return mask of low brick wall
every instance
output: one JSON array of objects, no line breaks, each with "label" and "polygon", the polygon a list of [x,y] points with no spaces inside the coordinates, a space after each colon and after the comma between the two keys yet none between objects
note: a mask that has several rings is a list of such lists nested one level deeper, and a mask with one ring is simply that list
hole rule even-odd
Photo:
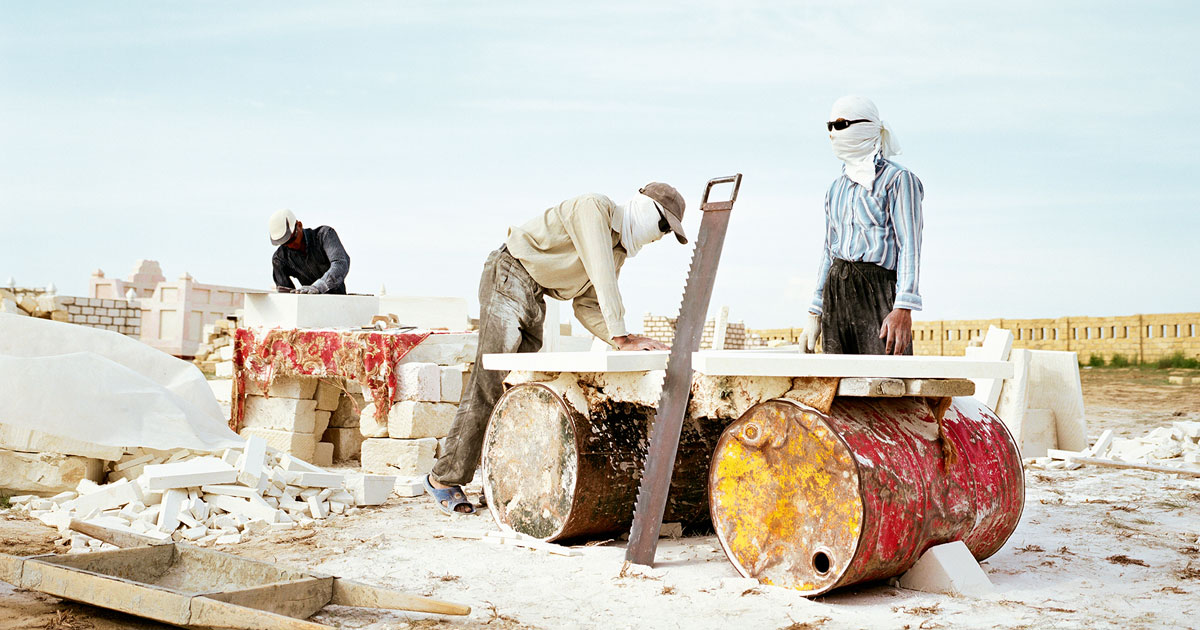
[{"label": "low brick wall", "polygon": [[139,307],[130,305],[127,300],[77,297],[60,297],[61,303],[65,307],[69,317],[68,322],[113,331],[136,338],[141,336],[142,311]]},{"label": "low brick wall", "polygon": [[[914,353],[920,355],[961,356],[970,342],[975,339],[982,339],[991,325],[1012,331],[1014,335],[1014,348],[1071,351],[1078,353],[1080,362],[1087,363],[1094,354],[1107,361],[1119,354],[1132,361],[1146,363],[1179,353],[1189,357],[1200,358],[1200,313],[1174,313],[1110,317],[1068,317],[1049,319],[998,319],[913,321]],[[797,343],[801,328],[751,329],[750,333],[777,343]]]},{"label": "low brick wall", "polygon": [[[643,335],[669,344],[673,341],[675,334],[676,318],[646,314],[643,320]],[[765,345],[759,342],[749,334],[743,322],[727,322],[724,349],[736,350]],[[711,349],[715,330],[715,321],[710,318],[705,324],[701,345],[701,349]]]}]

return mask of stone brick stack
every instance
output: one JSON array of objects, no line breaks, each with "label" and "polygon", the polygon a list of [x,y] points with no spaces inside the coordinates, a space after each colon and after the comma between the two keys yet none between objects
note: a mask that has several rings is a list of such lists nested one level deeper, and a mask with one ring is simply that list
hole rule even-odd
[{"label": "stone brick stack", "polygon": [[0,313],[23,315],[103,329],[112,331],[138,339],[141,334],[141,310],[137,305],[122,299],[108,299],[60,296],[44,289],[14,288],[0,288]]},{"label": "stone brick stack", "polygon": [[334,460],[334,445],[323,438],[332,421],[333,412],[337,410],[343,390],[354,386],[335,378],[297,377],[278,377],[273,381],[265,395],[254,383],[248,383],[241,434],[244,438],[259,437],[271,447],[319,466],[330,466]]},{"label": "stone brick stack", "polygon": [[[677,318],[646,314],[643,323],[644,335],[669,344],[674,338]],[[757,340],[752,340],[752,336],[748,334],[744,322],[728,322],[726,326],[725,344],[723,349],[732,350],[739,350],[754,347],[759,347]],[[701,344],[701,349],[711,349],[715,330],[715,321],[711,319],[706,321]]]},{"label": "stone brick stack", "polygon": [[233,345],[234,333],[237,327],[237,321],[230,319],[222,319],[203,327],[202,339],[197,351],[194,361],[204,372],[214,374],[218,378],[231,378],[233,373]]},{"label": "stone brick stack", "polygon": [[392,405],[386,418],[377,420],[375,403],[369,400],[360,417],[361,457],[362,468],[368,472],[413,477],[428,473],[441,452],[457,411],[476,352],[477,338],[475,334],[433,335],[409,353],[398,365],[397,387]]}]

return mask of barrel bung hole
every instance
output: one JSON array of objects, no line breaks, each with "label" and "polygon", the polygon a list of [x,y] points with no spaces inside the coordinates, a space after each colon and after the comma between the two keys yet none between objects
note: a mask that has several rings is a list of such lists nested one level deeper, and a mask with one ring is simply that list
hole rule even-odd
[{"label": "barrel bung hole", "polygon": [[821,575],[828,573],[831,567],[831,560],[827,553],[823,551],[814,552],[812,559],[812,566],[817,573]]},{"label": "barrel bung hole", "polygon": [[760,431],[759,427],[755,424],[748,424],[744,429],[743,434],[747,439],[752,441],[757,439],[759,437]]}]

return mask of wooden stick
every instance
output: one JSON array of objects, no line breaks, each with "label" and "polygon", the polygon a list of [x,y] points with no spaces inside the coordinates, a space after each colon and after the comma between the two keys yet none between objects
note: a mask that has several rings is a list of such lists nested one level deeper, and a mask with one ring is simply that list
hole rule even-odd
[{"label": "wooden stick", "polygon": [[1147,464],[1120,461],[1102,458],[1078,456],[1069,456],[1066,461],[1111,468],[1143,470],[1147,471],[1171,474],[1176,474],[1193,477],[1200,477],[1200,469],[1193,469]]},{"label": "wooden stick", "polygon": [[358,607],[391,609],[451,615],[469,615],[472,610],[469,606],[417,596],[380,588],[349,580],[338,578],[334,580],[332,599],[329,604]]}]

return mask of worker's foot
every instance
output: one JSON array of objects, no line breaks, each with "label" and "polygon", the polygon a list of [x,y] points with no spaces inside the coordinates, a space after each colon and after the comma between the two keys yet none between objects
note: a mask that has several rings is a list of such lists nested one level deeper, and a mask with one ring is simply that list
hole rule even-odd
[{"label": "worker's foot", "polygon": [[451,515],[456,513],[463,514],[474,514],[474,507],[467,498],[461,487],[443,484],[433,479],[431,474],[427,474],[424,480],[424,486],[428,494],[432,495],[439,508],[445,513]]}]

